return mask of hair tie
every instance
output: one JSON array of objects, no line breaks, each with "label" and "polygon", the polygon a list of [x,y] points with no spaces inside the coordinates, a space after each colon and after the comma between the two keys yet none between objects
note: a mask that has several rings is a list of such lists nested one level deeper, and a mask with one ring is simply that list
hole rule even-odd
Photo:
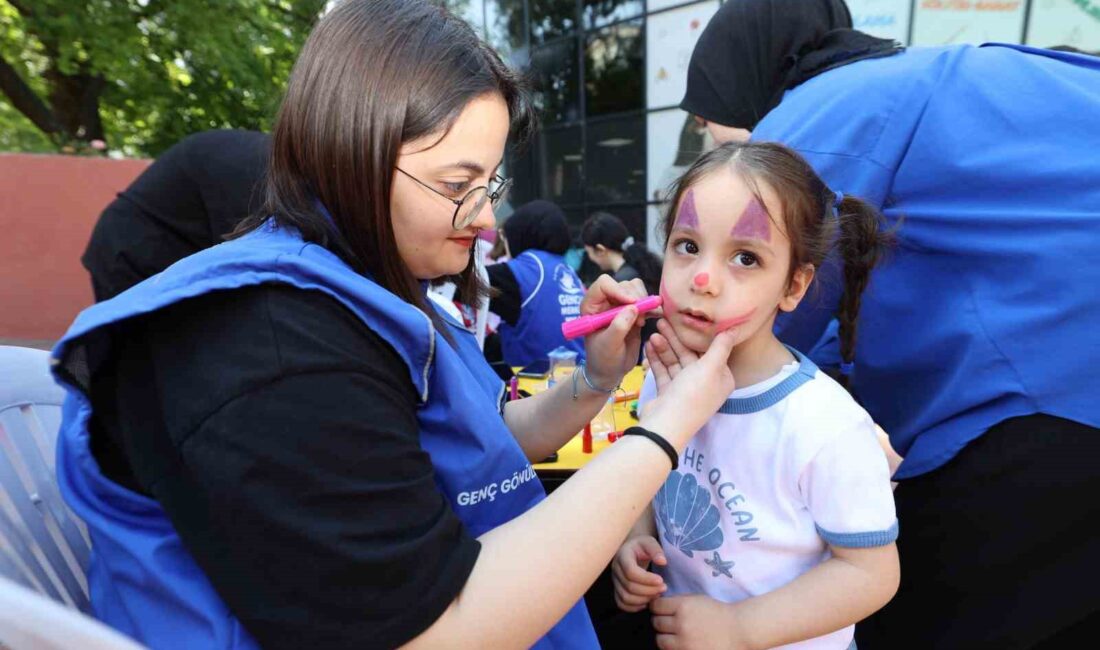
[{"label": "hair tie", "polygon": [[635,241],[632,236],[628,236],[622,243],[622,249],[625,250],[634,245]]},{"label": "hair tie", "polygon": [[843,192],[838,191],[834,193],[833,207],[835,211],[839,214],[839,210],[843,201],[845,197]]},{"label": "hair tie", "polygon": [[854,370],[854,362],[840,362],[839,369],[841,374],[846,377],[850,376]]}]

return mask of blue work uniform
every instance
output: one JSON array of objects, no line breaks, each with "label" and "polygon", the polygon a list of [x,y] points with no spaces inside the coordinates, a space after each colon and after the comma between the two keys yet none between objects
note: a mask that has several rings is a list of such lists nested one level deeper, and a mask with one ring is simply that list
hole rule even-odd
[{"label": "blue work uniform", "polygon": [[575,271],[565,262],[563,257],[539,250],[528,249],[507,263],[519,286],[521,300],[520,317],[514,326],[503,322],[499,330],[504,361],[512,366],[523,366],[539,359],[545,359],[550,351],[562,346],[578,352],[578,360],[583,360],[585,352],[582,338],[566,341],[561,331],[562,324],[579,316],[585,288]]},{"label": "blue work uniform", "polygon": [[[896,476],[904,479],[937,469],[992,426],[1012,417],[1042,413],[1100,428],[1100,300],[1096,291],[1100,283],[1100,164],[1100,58],[1015,46],[913,48],[894,56],[861,61],[830,70],[790,90],[753,132],[753,140],[781,142],[802,154],[832,189],[865,199],[883,211],[889,223],[899,224],[897,247],[873,274],[861,304],[852,388],[905,459]],[[807,298],[796,311],[777,320],[776,331],[785,342],[808,350],[821,339],[844,284],[834,263],[822,267],[822,299]],[[818,343],[813,357],[824,364],[836,352]]]},{"label": "blue work uniform", "polygon": [[[277,227],[271,221],[248,235],[195,254],[112,299],[84,310],[53,352],[54,374],[67,390],[57,454],[57,473],[63,497],[88,527],[94,551],[88,579],[95,616],[115,628],[153,647],[206,648],[257,648],[257,643],[224,603],[182,543],[159,502],[125,488],[103,476],[91,449],[88,426],[94,408],[86,392],[98,364],[111,355],[110,326],[207,293],[269,283],[282,283],[302,289],[320,291],[336,299],[389,344],[404,362],[420,402],[417,409],[420,444],[431,457],[437,485],[473,537],[480,535],[521,515],[545,498],[545,492],[526,457],[501,417],[505,386],[485,362],[473,336],[452,322],[453,345],[437,334],[427,315],[352,269],[327,249],[303,241],[296,231]],[[598,644],[585,605],[578,601],[535,648],[597,648]]]}]

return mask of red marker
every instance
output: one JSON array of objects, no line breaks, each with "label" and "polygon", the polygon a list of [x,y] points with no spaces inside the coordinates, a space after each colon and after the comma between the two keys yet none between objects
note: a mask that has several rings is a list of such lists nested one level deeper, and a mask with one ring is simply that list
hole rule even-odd
[{"label": "red marker", "polygon": [[592,447],[592,442],[591,423],[586,424],[582,435],[582,453],[591,454],[593,450]]},{"label": "red marker", "polygon": [[[572,340],[607,327],[621,311],[631,305],[623,305],[599,313],[580,317],[562,324],[561,329],[566,340]],[[659,307],[662,303],[662,298],[658,296],[649,296],[632,304],[641,314]]]}]

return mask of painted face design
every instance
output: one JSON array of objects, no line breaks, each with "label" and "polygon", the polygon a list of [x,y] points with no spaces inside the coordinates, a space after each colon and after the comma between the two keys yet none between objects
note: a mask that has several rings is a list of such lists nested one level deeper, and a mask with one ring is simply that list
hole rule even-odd
[{"label": "painted face design", "polygon": [[789,256],[781,229],[773,229],[774,223],[766,208],[740,177],[731,172],[720,171],[705,176],[683,193],[666,249],[661,291],[665,315],[683,343],[691,349],[702,352],[719,332],[742,325],[737,338],[742,339],[766,328],[776,310],[786,284],[786,273]]}]

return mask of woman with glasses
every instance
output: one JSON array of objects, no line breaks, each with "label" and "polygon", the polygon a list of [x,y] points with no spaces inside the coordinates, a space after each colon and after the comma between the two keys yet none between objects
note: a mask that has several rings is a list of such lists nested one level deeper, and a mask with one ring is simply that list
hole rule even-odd
[{"label": "woman with glasses", "polygon": [[[1005,44],[905,48],[855,30],[844,0],[741,0],[723,3],[698,40],[689,64],[683,109],[698,117],[717,141],[747,139],[781,142],[802,154],[834,191],[858,195],[873,203],[897,229],[897,247],[872,274],[857,315],[838,306],[845,271],[839,263],[822,268],[822,294],[775,321],[779,338],[821,362],[855,359],[840,366],[850,388],[905,458],[895,476],[902,579],[896,598],[856,629],[859,648],[1067,648],[1100,634],[1100,601],[1080,575],[1100,575],[1100,536],[1094,531],[1100,508],[1095,499],[1079,499],[1100,489],[1095,459],[1100,455],[1100,302],[1100,260],[1095,251],[1100,232],[1100,58]],[[859,346],[839,352],[835,322],[859,331]],[[1041,528],[1020,529],[1020,512],[1042,513]]]},{"label": "woman with glasses", "polygon": [[522,366],[546,357],[548,352],[562,346],[577,352],[581,361],[584,357],[584,341],[578,340],[566,341],[561,331],[561,324],[580,316],[580,307],[585,291],[583,283],[563,257],[570,244],[569,230],[562,210],[551,201],[536,200],[519,207],[504,223],[499,232],[506,254],[511,258],[508,262],[487,267],[490,286],[496,291],[489,305],[490,310],[502,317],[499,335],[503,360],[510,366]]},{"label": "woman with glasses", "polygon": [[[587,363],[573,377],[538,396],[505,404],[503,384],[483,359],[472,335],[431,307],[424,295],[430,282],[449,277],[471,296],[485,296],[470,261],[477,232],[494,226],[492,207],[505,184],[494,180],[510,129],[524,132],[530,108],[513,75],[465,23],[425,0],[346,0],[321,19],[300,53],[274,130],[264,215],[241,224],[235,239],[185,258],[164,272],[84,312],[54,351],[53,368],[69,395],[58,442],[57,471],[62,492],[74,512],[86,523],[95,550],[88,577],[95,616],[154,648],[380,648],[384,647],[595,648],[598,644],[581,597],[609,561],[637,514],[654,495],[689,438],[734,386],[726,361],[733,337],[723,336],[708,355],[680,372],[629,434],[547,498],[530,464],[564,445],[596,413],[638,355],[640,316],[632,307],[585,341]],[[579,309],[594,314],[642,296],[641,286],[606,280],[587,290]]]}]

